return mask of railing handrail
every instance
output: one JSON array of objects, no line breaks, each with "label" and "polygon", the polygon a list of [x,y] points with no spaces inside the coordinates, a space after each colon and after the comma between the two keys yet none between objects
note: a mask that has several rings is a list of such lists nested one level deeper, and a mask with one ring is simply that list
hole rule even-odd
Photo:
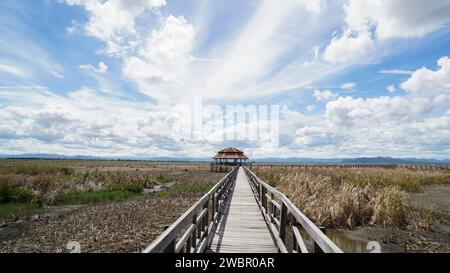
[{"label": "railing handrail", "polygon": [[[258,200],[258,204],[265,217],[264,217],[269,226],[269,230],[274,238],[281,253],[282,252],[287,252],[285,241],[285,237],[287,217],[287,212],[289,212],[295,219],[297,223],[301,225],[315,243],[323,252],[330,253],[342,253],[343,251],[332,241],[307,217],[292,203],[286,195],[271,186],[256,176],[251,170],[244,166],[243,168],[253,184],[254,193]],[[303,252],[307,251],[300,233],[295,225],[293,225],[293,234],[294,242],[299,245],[294,245],[293,248],[298,250],[298,252]],[[271,211],[269,216],[268,212],[267,201],[267,195],[266,191],[270,192],[273,196],[280,200],[281,204],[277,204],[275,200],[271,199]],[[277,219],[274,210],[279,210],[280,219]]]},{"label": "railing handrail", "polygon": [[[199,245],[193,245],[193,249],[199,249],[204,250],[212,230],[214,230],[217,224],[217,220],[222,210],[221,206],[225,204],[223,195],[225,191],[229,189],[236,176],[239,166],[236,166],[228,173],[205,194],[192,206],[172,224],[156,239],[141,252],[146,253],[175,252],[183,251],[184,245],[177,245],[177,237],[190,221],[193,228],[188,228],[184,235],[179,239],[187,239],[182,243],[192,243],[188,238],[191,236],[197,237],[192,239],[193,243],[198,238],[200,241]],[[210,211],[209,204],[210,199],[212,202],[212,216],[210,222],[208,212]],[[202,207],[203,209],[199,215],[200,220],[196,217]],[[187,245],[186,250],[189,252],[191,245]],[[197,226],[201,224],[201,228]]]}]

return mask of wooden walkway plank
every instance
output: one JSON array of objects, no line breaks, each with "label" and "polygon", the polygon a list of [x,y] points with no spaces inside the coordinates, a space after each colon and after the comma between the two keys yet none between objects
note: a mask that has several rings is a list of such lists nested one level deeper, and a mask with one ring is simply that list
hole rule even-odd
[{"label": "wooden walkway plank", "polygon": [[276,253],[277,249],[270,233],[264,220],[255,198],[244,170],[240,166],[237,176],[234,188],[228,201],[224,209],[224,213],[218,224],[212,243],[208,252],[233,253]]}]

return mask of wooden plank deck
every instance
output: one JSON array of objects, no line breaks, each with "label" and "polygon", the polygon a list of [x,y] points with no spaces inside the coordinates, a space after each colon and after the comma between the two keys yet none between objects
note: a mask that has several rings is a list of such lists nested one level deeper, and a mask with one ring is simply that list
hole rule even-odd
[{"label": "wooden plank deck", "polygon": [[220,220],[217,228],[210,248],[207,252],[230,253],[274,253],[278,251],[276,247],[256,201],[255,197],[252,191],[244,170],[241,166],[238,172],[234,189],[231,193],[232,195],[228,199],[223,216]]}]

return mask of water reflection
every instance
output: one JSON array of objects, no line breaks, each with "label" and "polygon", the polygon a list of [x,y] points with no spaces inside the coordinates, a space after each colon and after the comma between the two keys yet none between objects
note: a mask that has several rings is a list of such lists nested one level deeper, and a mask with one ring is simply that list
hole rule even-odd
[{"label": "water reflection", "polygon": [[340,248],[346,253],[365,253],[370,251],[368,249],[367,251],[367,246],[368,242],[360,240],[354,240],[348,237],[344,232],[337,230],[326,230],[326,235]]}]

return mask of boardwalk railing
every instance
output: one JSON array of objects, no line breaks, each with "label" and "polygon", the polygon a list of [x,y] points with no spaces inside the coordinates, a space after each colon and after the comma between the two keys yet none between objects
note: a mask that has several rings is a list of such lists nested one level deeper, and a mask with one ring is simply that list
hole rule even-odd
[{"label": "boardwalk railing", "polygon": [[[337,253],[342,253],[342,250],[336,245],[314,224],[289,200],[287,196],[272,187],[260,179],[248,168],[243,167],[249,179],[252,188],[270,231],[280,253],[289,253],[288,248],[294,253],[305,253],[309,252],[300,231],[300,226],[305,231],[314,242],[314,252]],[[288,238],[292,239],[292,244],[288,244]],[[288,229],[291,234],[287,236]]]},{"label": "boardwalk railing", "polygon": [[207,246],[211,242],[221,214],[223,214],[224,206],[229,195],[228,193],[233,187],[239,166],[236,166],[223,178],[207,193],[203,196],[189,209],[161,234],[154,242],[142,251],[145,253],[155,253],[168,252],[172,253],[189,252],[204,252]]}]

